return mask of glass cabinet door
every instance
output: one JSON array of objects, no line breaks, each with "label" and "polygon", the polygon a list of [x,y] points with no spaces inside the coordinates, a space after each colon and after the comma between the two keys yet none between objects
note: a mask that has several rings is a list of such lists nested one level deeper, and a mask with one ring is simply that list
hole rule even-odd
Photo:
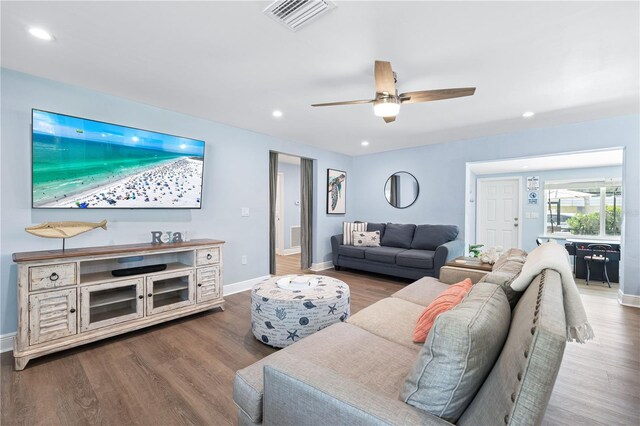
[{"label": "glass cabinet door", "polygon": [[80,319],[81,331],[86,331],[144,317],[144,307],[143,278],[127,280],[81,287],[81,314]]},{"label": "glass cabinet door", "polygon": [[178,272],[163,274],[147,277],[146,290],[146,309],[147,315],[151,315],[194,304],[195,302],[194,280],[192,271]]}]

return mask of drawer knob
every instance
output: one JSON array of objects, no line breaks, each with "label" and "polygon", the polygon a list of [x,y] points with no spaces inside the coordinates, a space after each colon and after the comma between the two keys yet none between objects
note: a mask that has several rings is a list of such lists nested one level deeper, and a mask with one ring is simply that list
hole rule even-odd
[{"label": "drawer knob", "polygon": [[198,287],[202,287],[202,283],[198,283],[197,285]]},{"label": "drawer knob", "polygon": [[148,296],[150,298],[154,295],[152,293],[148,293],[147,297]]},{"label": "drawer knob", "polygon": [[206,260],[210,260],[212,259],[212,255],[210,254],[211,253],[207,254],[206,258],[208,259]]},{"label": "drawer knob", "polygon": [[59,279],[59,275],[55,272],[51,274],[49,278],[52,281],[57,281]]},{"label": "drawer knob", "polygon": [[71,313],[75,313],[76,311],[76,309],[75,308],[71,308],[69,312]]},{"label": "drawer knob", "polygon": [[143,295],[139,295],[138,297],[139,299],[143,299],[145,297]]}]

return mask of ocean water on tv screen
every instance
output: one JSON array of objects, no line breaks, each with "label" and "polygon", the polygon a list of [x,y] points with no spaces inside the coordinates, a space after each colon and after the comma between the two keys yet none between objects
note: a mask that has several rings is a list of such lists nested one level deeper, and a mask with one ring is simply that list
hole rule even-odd
[{"label": "ocean water on tv screen", "polygon": [[33,206],[48,208],[60,207],[65,208],[166,208],[177,207],[196,208],[200,207],[204,146],[204,142],[120,126],[34,110],[33,153]]}]

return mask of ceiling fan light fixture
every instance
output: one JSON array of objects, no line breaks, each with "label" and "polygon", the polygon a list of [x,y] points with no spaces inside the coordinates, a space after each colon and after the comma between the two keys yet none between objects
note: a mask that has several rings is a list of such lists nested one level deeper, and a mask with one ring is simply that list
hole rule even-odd
[{"label": "ceiling fan light fixture", "polygon": [[387,97],[378,99],[374,103],[374,115],[381,117],[394,117],[398,115],[400,108],[400,103],[398,99],[394,97]]},{"label": "ceiling fan light fixture", "polygon": [[51,41],[55,38],[47,31],[41,28],[37,27],[30,27],[29,29],[28,27],[28,32],[33,36],[39,39],[47,41]]}]

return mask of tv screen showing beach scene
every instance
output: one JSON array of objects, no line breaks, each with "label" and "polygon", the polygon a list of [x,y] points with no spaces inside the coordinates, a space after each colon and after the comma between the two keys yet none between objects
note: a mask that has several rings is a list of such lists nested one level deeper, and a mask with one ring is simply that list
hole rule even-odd
[{"label": "tv screen showing beach scene", "polygon": [[182,208],[197,209],[201,207],[205,142],[203,141],[33,109],[32,114],[32,208],[121,208],[125,209],[146,208]]}]

